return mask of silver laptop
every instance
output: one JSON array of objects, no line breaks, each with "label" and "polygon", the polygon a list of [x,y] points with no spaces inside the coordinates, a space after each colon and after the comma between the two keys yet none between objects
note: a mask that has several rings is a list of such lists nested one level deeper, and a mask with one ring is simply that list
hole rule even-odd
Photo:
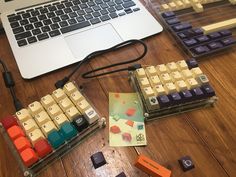
[{"label": "silver laptop", "polygon": [[1,20],[13,52],[16,61],[23,78],[28,79],[32,78],[80,61],[85,57],[92,52],[110,47],[123,41],[131,39],[142,39],[160,32],[164,29],[160,25],[138,0],[68,0],[58,1],[36,0],[14,0],[10,1],[0,0],[0,6]]}]

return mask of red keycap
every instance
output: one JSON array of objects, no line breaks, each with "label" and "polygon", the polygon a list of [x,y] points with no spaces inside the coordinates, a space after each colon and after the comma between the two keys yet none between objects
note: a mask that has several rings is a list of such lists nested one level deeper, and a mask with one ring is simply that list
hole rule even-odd
[{"label": "red keycap", "polygon": [[29,148],[31,148],[31,145],[29,140],[25,137],[21,137],[17,138],[14,142],[14,144],[16,148],[19,152],[21,152],[26,149]]},{"label": "red keycap", "polygon": [[1,122],[3,126],[6,130],[11,127],[15,125],[18,125],[16,118],[13,116],[8,116],[6,117],[2,119],[1,119],[0,123]]},{"label": "red keycap", "polygon": [[20,153],[22,159],[25,165],[28,167],[32,165],[36,162],[38,161],[38,157],[34,150],[30,148],[28,148],[26,149]]},{"label": "red keycap", "polygon": [[25,136],[25,135],[22,129],[21,128],[21,127],[15,125],[13,126],[7,130],[8,134],[12,140],[14,140],[18,138],[18,137]]},{"label": "red keycap", "polygon": [[43,139],[42,139],[38,141],[37,141],[34,146],[35,149],[39,157],[42,158],[46,156],[47,155],[52,152],[52,148],[50,144],[49,144],[47,140]]}]

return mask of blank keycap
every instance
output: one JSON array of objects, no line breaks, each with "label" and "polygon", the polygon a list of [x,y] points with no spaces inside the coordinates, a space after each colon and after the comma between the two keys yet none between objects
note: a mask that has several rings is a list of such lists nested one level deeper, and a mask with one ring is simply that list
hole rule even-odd
[{"label": "blank keycap", "polygon": [[5,129],[6,130],[11,127],[15,125],[18,125],[17,121],[15,116],[9,116],[2,118],[0,121]]},{"label": "blank keycap", "polygon": [[22,128],[16,125],[15,125],[11,127],[7,130],[7,132],[8,134],[11,139],[14,140],[22,136],[26,136],[25,135],[22,129],[20,129]]},{"label": "blank keycap", "polygon": [[52,152],[52,148],[50,144],[49,144],[47,140],[43,139],[39,140],[36,144],[35,142],[34,148],[39,157],[42,158],[51,153]]},{"label": "blank keycap", "polygon": [[45,137],[40,129],[36,129],[34,130],[28,134],[28,136],[30,140],[33,145],[38,141],[41,139],[44,139]]},{"label": "blank keycap", "polygon": [[20,154],[23,161],[26,166],[29,167],[34,164],[34,163],[38,161],[38,157],[34,150],[30,148],[25,149],[21,154]]},{"label": "blank keycap", "polygon": [[52,147],[55,149],[59,147],[63,144],[64,144],[65,141],[63,136],[57,131],[53,130],[55,131],[50,132],[48,135],[48,140]]},{"label": "blank keycap", "polygon": [[61,126],[60,131],[61,133],[66,140],[70,140],[72,138],[77,135],[78,132],[72,124],[68,122],[66,122]]},{"label": "blank keycap", "polygon": [[33,117],[30,116],[32,115],[30,115],[28,110],[26,109],[21,109],[20,111],[16,112],[16,116],[19,121],[22,122],[27,120]]},{"label": "blank keycap", "polygon": [[173,82],[175,82],[179,80],[182,80],[183,78],[182,74],[178,71],[173,71],[175,72],[170,73],[171,79],[172,77]]},{"label": "blank keycap", "polygon": [[157,97],[159,104],[161,108],[170,106],[171,104],[171,103],[167,95],[162,95]]},{"label": "blank keycap", "polygon": [[26,149],[29,148],[31,148],[31,145],[29,140],[25,137],[21,137],[17,138],[14,142],[14,144],[16,148],[19,152],[21,152]]},{"label": "blank keycap", "polygon": [[194,67],[196,68],[192,68],[191,71],[193,74],[194,78],[195,78],[200,75],[203,74],[203,73],[199,67]]}]

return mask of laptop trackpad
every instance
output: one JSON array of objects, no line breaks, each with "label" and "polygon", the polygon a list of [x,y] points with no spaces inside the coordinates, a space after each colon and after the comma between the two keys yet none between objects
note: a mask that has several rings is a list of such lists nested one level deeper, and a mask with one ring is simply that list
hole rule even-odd
[{"label": "laptop trackpad", "polygon": [[119,35],[115,30],[111,24],[106,24],[101,26],[94,28],[65,37],[65,39],[71,51],[75,58],[80,59],[84,58],[85,57],[89,54],[95,51],[108,48],[113,46],[123,41]]}]

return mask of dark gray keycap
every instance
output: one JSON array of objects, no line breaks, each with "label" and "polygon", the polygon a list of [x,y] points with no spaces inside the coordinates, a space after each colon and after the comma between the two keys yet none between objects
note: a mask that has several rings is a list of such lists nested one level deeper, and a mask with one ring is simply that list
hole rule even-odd
[{"label": "dark gray keycap", "polygon": [[42,32],[47,32],[51,30],[49,26],[44,26],[41,28]]},{"label": "dark gray keycap", "polygon": [[68,22],[71,26],[72,25],[78,22],[74,19],[69,19]]},{"label": "dark gray keycap", "polygon": [[36,37],[32,36],[32,37],[27,38],[27,40],[29,44],[37,42],[37,41]]},{"label": "dark gray keycap", "polygon": [[101,8],[100,6],[94,6],[92,7],[94,11],[98,11],[102,9]]},{"label": "dark gray keycap", "polygon": [[222,38],[221,43],[224,43],[222,44],[226,46],[229,45],[236,43],[236,40],[234,38],[230,37],[230,38],[223,39]]},{"label": "dark gray keycap", "polygon": [[23,27],[25,27],[25,30],[28,30],[26,31],[34,29],[34,26],[31,24],[29,24]]},{"label": "dark gray keycap", "polygon": [[29,13],[25,13],[23,14],[22,15],[23,19],[30,18],[31,16],[31,14]]},{"label": "dark gray keycap", "polygon": [[129,9],[124,9],[124,11],[128,14],[133,12],[132,9],[128,8]]},{"label": "dark gray keycap", "polygon": [[140,10],[140,8],[134,8],[133,11],[135,12]]},{"label": "dark gray keycap", "polygon": [[34,23],[38,21],[37,17],[32,17],[28,19],[30,20],[29,21],[32,23]]},{"label": "dark gray keycap", "polygon": [[58,17],[54,17],[53,19],[52,17],[52,21],[55,23],[56,22],[60,22],[62,20]]},{"label": "dark gray keycap", "polygon": [[66,21],[61,21],[63,22],[59,22],[59,23],[61,27],[65,27],[68,26],[68,22]]},{"label": "dark gray keycap", "polygon": [[40,15],[38,17],[39,20],[43,20],[47,19],[47,16],[44,14]]},{"label": "dark gray keycap", "polygon": [[117,10],[113,7],[111,7],[107,9],[110,13],[115,12]]},{"label": "dark gray keycap", "polygon": [[104,15],[99,18],[103,21],[106,21],[112,18],[109,17],[109,15]]},{"label": "dark gray keycap", "polygon": [[41,34],[37,35],[37,37],[39,41],[49,38],[48,34],[46,33]]},{"label": "dark gray keycap", "polygon": [[22,26],[25,25],[29,24],[29,21],[26,19],[22,20],[21,19],[20,23]]},{"label": "dark gray keycap", "polygon": [[37,28],[42,27],[43,26],[42,22],[36,22],[35,24],[34,22],[34,27]]},{"label": "dark gray keycap", "polygon": [[83,16],[78,16],[80,17],[76,17],[76,18],[78,22],[82,22],[86,20],[85,19]]},{"label": "dark gray keycap", "polygon": [[27,41],[24,39],[17,41],[19,47],[27,45]]},{"label": "dark gray keycap", "polygon": [[208,35],[211,39],[217,39],[221,38],[221,34],[217,32],[215,32]]},{"label": "dark gray keycap", "polygon": [[197,59],[191,58],[187,60],[186,61],[187,64],[189,69],[191,69],[197,67],[198,67],[198,62],[195,60]]},{"label": "dark gray keycap", "polygon": [[110,13],[112,14],[109,14],[111,18],[117,18],[119,16],[115,13]]},{"label": "dark gray keycap", "polygon": [[92,24],[96,24],[101,22],[102,21],[98,18],[93,18],[95,19],[91,19],[90,22]]},{"label": "dark gray keycap", "polygon": [[219,32],[222,36],[228,36],[232,35],[232,32],[229,30],[223,30]]},{"label": "dark gray keycap", "polygon": [[19,22],[14,22],[10,23],[10,24],[12,28],[15,28],[20,26]]},{"label": "dark gray keycap", "polygon": [[50,31],[49,33],[50,37],[52,37],[57,36],[61,34],[59,30],[53,30],[55,31]]},{"label": "dark gray keycap", "polygon": [[51,25],[50,26],[52,30],[54,30],[60,28],[60,26],[56,23]]},{"label": "dark gray keycap", "polygon": [[107,13],[109,12],[105,9],[104,9],[99,12],[103,15],[109,14]]},{"label": "dark gray keycap", "polygon": [[198,42],[194,39],[187,39],[189,40],[185,40],[183,41],[185,45],[191,47],[189,46],[193,46],[197,44]]},{"label": "dark gray keycap", "polygon": [[63,34],[69,32],[79,29],[89,26],[90,26],[90,23],[88,21],[84,21],[86,22],[82,22],[71,26],[66,27],[61,29],[61,31]]},{"label": "dark gray keycap", "polygon": [[123,8],[123,6],[119,4],[120,5],[116,5],[115,8],[117,10],[122,10]]},{"label": "dark gray keycap", "polygon": [[32,35],[30,31],[25,32],[21,33],[20,33],[16,35],[15,36],[16,40],[20,40],[26,38],[33,36]]},{"label": "dark gray keycap", "polygon": [[24,28],[22,27],[17,27],[19,28],[14,28],[13,31],[14,34],[16,34],[24,32]]},{"label": "dark gray keycap", "polygon": [[91,14],[95,17],[98,17],[102,15],[98,12],[94,12]]},{"label": "dark gray keycap", "polygon": [[203,36],[196,37],[196,39],[197,41],[202,43],[205,42],[209,41],[211,39],[207,36],[203,35]]},{"label": "dark gray keycap", "polygon": [[78,16],[76,13],[77,12],[72,12],[68,14],[70,18],[74,18]]},{"label": "dark gray keycap", "polygon": [[128,8],[136,5],[133,1],[130,1],[123,4],[124,9],[125,8]]},{"label": "dark gray keycap", "polygon": [[90,14],[87,14],[83,16],[88,20],[93,18],[94,17]]},{"label": "dark gray keycap", "polygon": [[32,30],[33,35],[37,35],[42,33],[40,29],[36,29]]}]

